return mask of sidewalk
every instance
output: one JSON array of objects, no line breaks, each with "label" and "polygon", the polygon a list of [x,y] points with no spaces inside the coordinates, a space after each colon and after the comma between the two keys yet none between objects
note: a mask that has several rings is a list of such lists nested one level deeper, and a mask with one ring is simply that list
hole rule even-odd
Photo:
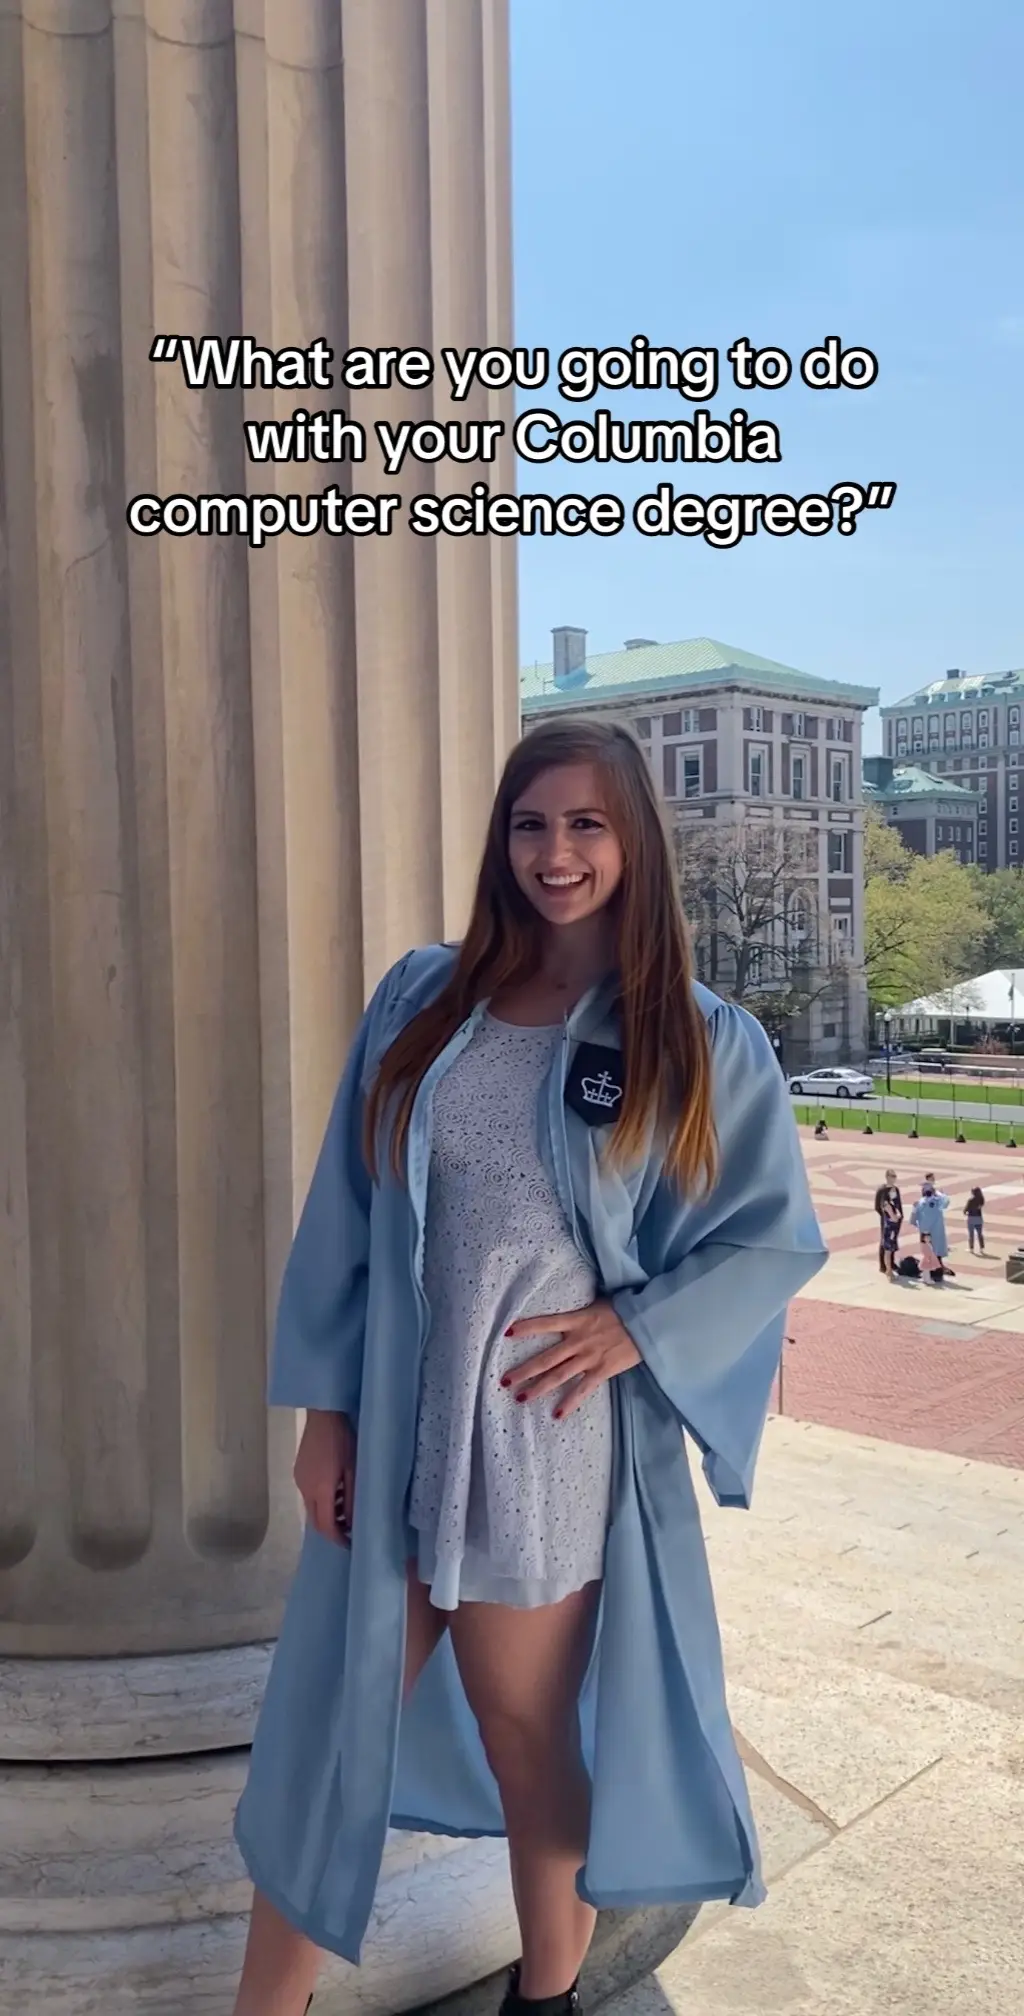
[{"label": "sidewalk", "polygon": [[722,1624],[731,1696],[762,1835],[770,1899],[755,1913],[712,1906],[657,1974],[607,2005],[607,2016],[933,2016],[1004,2016],[1021,1999],[1024,1953],[1024,1472],[777,1418],[769,1422],[751,1514],[706,1510],[705,1523]]}]

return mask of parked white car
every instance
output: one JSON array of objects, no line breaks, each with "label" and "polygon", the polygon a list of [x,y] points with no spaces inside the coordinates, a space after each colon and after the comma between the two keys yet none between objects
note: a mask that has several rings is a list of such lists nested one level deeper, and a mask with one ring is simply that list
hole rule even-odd
[{"label": "parked white car", "polygon": [[796,1096],[817,1097],[866,1098],[874,1092],[873,1078],[851,1067],[827,1067],[801,1074],[789,1080],[789,1091]]}]

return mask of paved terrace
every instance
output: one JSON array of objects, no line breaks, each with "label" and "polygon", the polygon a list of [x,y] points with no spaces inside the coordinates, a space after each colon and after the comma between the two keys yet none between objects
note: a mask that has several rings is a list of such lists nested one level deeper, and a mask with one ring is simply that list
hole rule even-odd
[{"label": "paved terrace", "polygon": [[[1024,1997],[1024,1290],[1007,1287],[1001,1259],[1024,1235],[1024,1153],[834,1138],[805,1148],[833,1259],[791,1310],[781,1415],[769,1422],[752,1513],[705,1512],[705,1525],[720,1608],[732,1699],[762,1834],[770,1896],[759,1912],[707,1909],[675,1955],[647,1981],[607,2006],[609,2016],[1006,2016]],[[952,1211],[954,1286],[891,1288],[878,1276],[872,1192],[890,1159],[898,1170],[907,1208],[927,1168],[961,1205],[975,1180],[987,1191],[992,1259],[968,1261],[961,1219]]]}]

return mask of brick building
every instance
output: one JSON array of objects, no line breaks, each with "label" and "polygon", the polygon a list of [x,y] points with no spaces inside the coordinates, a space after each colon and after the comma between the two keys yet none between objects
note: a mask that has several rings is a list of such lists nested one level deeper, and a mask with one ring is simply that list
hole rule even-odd
[{"label": "brick building", "polygon": [[986,870],[1023,865],[1020,785],[1022,780],[1021,734],[1024,717],[1024,668],[990,675],[973,675],[955,669],[896,704],[882,709],[884,752],[898,766],[919,765],[935,778],[958,784],[978,796],[975,859]]},{"label": "brick building", "polygon": [[[688,823],[770,824],[787,834],[787,851],[801,863],[785,931],[799,941],[811,1004],[786,1033],[786,1058],[796,1069],[815,1062],[856,1061],[866,1050],[867,1012],[863,962],[863,811],[861,733],[864,712],[878,701],[877,690],[833,682],[705,638],[663,645],[647,638],[632,638],[622,650],[588,655],[586,631],[567,627],[554,630],[552,661],[523,668],[521,686],[524,725],[562,712],[605,715],[627,721],[643,743],[674,821],[684,832]],[[728,989],[729,972],[715,969],[706,975],[712,985]]]},{"label": "brick building", "polygon": [[863,787],[866,805],[875,805],[889,824],[896,829],[907,848],[928,858],[939,852],[953,852],[963,865],[972,865],[978,860],[978,824],[984,818],[985,796],[965,785],[933,775],[914,765],[896,765],[890,757],[874,756],[863,760]]}]

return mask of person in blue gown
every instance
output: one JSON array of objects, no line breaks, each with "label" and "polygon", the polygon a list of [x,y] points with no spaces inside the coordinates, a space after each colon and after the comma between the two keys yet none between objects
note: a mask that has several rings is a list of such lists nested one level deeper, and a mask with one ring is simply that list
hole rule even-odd
[{"label": "person in blue gown", "polygon": [[236,2016],[302,2016],[325,1949],[358,1964],[389,1828],[507,1839],[522,1945],[502,2006],[506,2016],[559,2016],[579,2008],[578,1978],[599,1909],[718,1899],[753,1907],[764,1897],[755,1827],[727,1707],[720,1640],[687,1441],[719,1506],[746,1508],[781,1351],[786,1304],[825,1261],[784,1080],[768,1039],[751,1015],[695,983],[669,837],[641,745],[613,723],[556,719],[529,732],[510,755],[495,799],[470,920],[461,944],[414,949],[385,975],[365,1012],[343,1075],[283,1280],[270,1380],[270,1404],[306,1410],[295,1474],[308,1522],[259,1721],[235,1833],[256,1892]]}]

